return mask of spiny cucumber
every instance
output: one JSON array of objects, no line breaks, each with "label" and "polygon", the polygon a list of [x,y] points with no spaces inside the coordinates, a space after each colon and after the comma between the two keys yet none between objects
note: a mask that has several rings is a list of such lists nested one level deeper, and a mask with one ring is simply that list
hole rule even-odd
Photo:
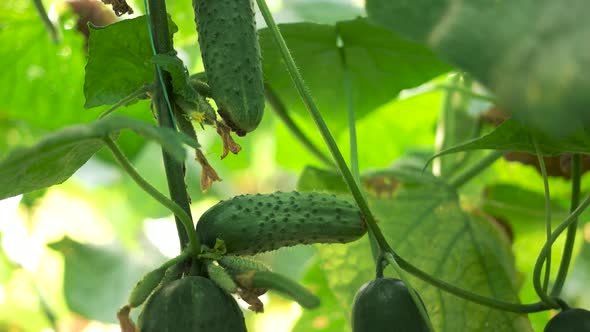
[{"label": "spiny cucumber", "polygon": [[270,271],[270,268],[263,263],[252,259],[236,256],[230,256],[226,255],[221,257],[218,261],[219,265],[226,269],[230,274],[235,276],[241,274],[252,271]]},{"label": "spiny cucumber", "polygon": [[216,264],[212,261],[206,261],[206,268],[210,279],[218,286],[229,293],[235,293],[237,290],[237,286],[232,277],[224,268]]},{"label": "spiny cucumber", "polygon": [[254,4],[252,0],[192,0],[203,62],[212,95],[218,107],[218,112],[225,121],[238,135],[242,136],[256,128],[261,120],[264,108],[264,91],[260,50],[256,29],[254,11]]},{"label": "spiny cucumber", "polygon": [[218,238],[225,242],[228,254],[235,255],[251,255],[284,247],[300,244],[327,243],[344,243],[354,241],[366,233],[366,225],[357,206],[347,199],[341,198],[334,195],[321,193],[277,192],[272,194],[241,195],[217,204],[205,212],[200,218],[196,226],[198,235],[202,243],[208,246],[212,246]]}]

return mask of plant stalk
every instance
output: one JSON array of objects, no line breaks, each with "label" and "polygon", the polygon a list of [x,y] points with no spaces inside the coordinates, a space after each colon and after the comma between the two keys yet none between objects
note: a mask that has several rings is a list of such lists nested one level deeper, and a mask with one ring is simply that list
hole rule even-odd
[{"label": "plant stalk", "polygon": [[[551,291],[551,296],[559,296],[561,292],[566,279],[572,255],[577,230],[578,218],[576,218],[568,227],[563,251],[558,273]],[[579,154],[573,154],[571,162],[571,177],[572,181],[571,188],[571,193],[570,212],[572,212],[578,207],[580,198],[581,166],[581,159]]]},{"label": "plant stalk", "polygon": [[[148,0],[147,12],[149,16],[150,33],[155,54],[169,54],[174,51],[168,25],[168,17],[165,0]],[[192,218],[190,210],[190,200],[188,196],[184,179],[185,169],[184,164],[176,161],[166,152],[162,150],[164,165],[171,199],[179,205],[184,212],[188,215],[192,226]],[[156,64],[156,72],[154,86],[154,96],[153,103],[156,109],[157,119],[160,126],[176,129],[173,113],[172,106],[168,96],[172,95],[172,87],[170,75],[166,72],[161,70]],[[189,241],[190,234],[195,233],[193,226],[190,231],[183,228],[183,222],[180,216],[175,214],[175,218],[177,230],[182,250],[186,247]],[[193,248],[193,250],[200,250],[200,248]]]},{"label": "plant stalk", "polygon": [[487,168],[504,155],[505,151],[496,150],[498,151],[494,151],[483,158],[478,162],[453,179],[449,181],[450,185],[457,189],[464,185]]},{"label": "plant stalk", "polygon": [[181,221],[185,231],[188,235],[189,243],[191,247],[193,257],[197,257],[200,252],[200,243],[193,229],[193,225],[191,217],[176,203],[168,198],[151,185],[148,181],[143,178],[132,165],[113,140],[109,137],[105,137],[104,141],[112,153],[115,158],[128,175],[147,193],[160,203],[171,211]]},{"label": "plant stalk", "polygon": [[[546,167],[543,156],[535,136],[531,136],[532,141],[535,149],[542,176],[544,188],[545,210],[546,239],[546,243],[549,243],[551,238],[551,208],[550,191]],[[548,295],[547,290],[550,278],[551,264],[551,245],[548,250],[545,255],[545,270],[542,286],[540,283],[540,275],[533,275],[534,282],[533,283],[536,292],[543,302],[550,304],[556,304]]]},{"label": "plant stalk", "polygon": [[274,90],[270,85],[266,84],[265,87],[265,97],[271,108],[291,133],[304,147],[320,161],[327,166],[331,168],[335,167],[334,163],[329,156],[328,156],[311,141],[293,120],[289,114],[286,108]]}]

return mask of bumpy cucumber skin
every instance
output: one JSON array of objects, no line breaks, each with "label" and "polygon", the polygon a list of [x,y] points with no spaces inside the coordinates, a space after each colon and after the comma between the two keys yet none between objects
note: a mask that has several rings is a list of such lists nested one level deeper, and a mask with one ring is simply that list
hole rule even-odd
[{"label": "bumpy cucumber skin", "polygon": [[209,246],[213,246],[217,238],[224,241],[227,249],[227,253],[233,255],[250,255],[273,250],[283,247],[301,244],[326,243],[347,243],[358,239],[366,233],[366,225],[358,208],[351,201],[329,194],[319,193],[277,192],[272,194],[243,195],[218,203],[203,214],[197,224],[196,229],[202,243]]},{"label": "bumpy cucumber skin", "polygon": [[226,255],[221,257],[218,261],[219,265],[226,269],[230,274],[235,276],[241,274],[253,271],[270,271],[270,268],[263,263],[255,260],[243,257],[237,256]]},{"label": "bumpy cucumber skin", "polygon": [[140,306],[149,296],[153,291],[160,283],[164,277],[166,273],[166,268],[159,268],[148,273],[138,282],[132,291],[129,297],[128,302],[129,306],[133,308]]},{"label": "bumpy cucumber skin", "polygon": [[264,90],[260,50],[255,22],[254,5],[253,0],[193,0],[193,5],[204,66],[212,95],[218,107],[219,114],[225,121],[238,135],[242,136],[256,128],[259,124],[262,118],[264,107]]},{"label": "bumpy cucumber skin", "polygon": [[138,320],[138,327],[141,332],[247,332],[243,315],[236,301],[228,294],[215,285],[211,280],[202,277],[190,276],[172,282],[157,290],[148,300]]},{"label": "bumpy cucumber skin", "polygon": [[352,319],[353,332],[429,332],[428,324],[422,318],[418,309],[412,299],[408,289],[402,281],[398,279],[386,278],[378,278],[363,285],[357,293],[353,302]]},{"label": "bumpy cucumber skin", "polygon": [[545,327],[543,332],[590,332],[590,311],[582,309],[576,308],[578,309],[571,309],[565,310],[561,312],[551,319]]}]

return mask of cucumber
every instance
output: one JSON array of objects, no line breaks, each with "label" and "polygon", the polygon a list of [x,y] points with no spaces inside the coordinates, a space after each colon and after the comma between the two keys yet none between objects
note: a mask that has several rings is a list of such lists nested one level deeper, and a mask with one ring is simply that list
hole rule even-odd
[{"label": "cucumber", "polygon": [[256,129],[262,118],[264,107],[264,90],[260,49],[256,29],[254,11],[254,5],[252,0],[192,0],[203,62],[212,96],[218,107],[218,113],[232,130],[241,136]]},{"label": "cucumber", "polygon": [[222,289],[229,293],[233,293],[237,292],[238,287],[232,278],[232,276],[222,267],[218,265],[212,261],[207,261],[206,264],[207,273],[210,279],[218,286]]},{"label": "cucumber", "polygon": [[140,306],[149,296],[153,291],[160,283],[164,278],[167,268],[158,268],[146,274],[136,285],[133,289],[128,299],[128,305],[133,308]]},{"label": "cucumber", "polygon": [[302,244],[325,243],[346,243],[356,240],[366,233],[366,225],[360,211],[351,201],[328,194],[320,193],[279,192],[271,194],[241,195],[217,204],[205,212],[200,218],[196,227],[198,235],[202,243],[211,247],[217,239],[224,240],[229,255],[251,255],[284,247]]},{"label": "cucumber", "polygon": [[247,332],[243,315],[235,300],[228,294],[214,284],[211,280],[196,276],[190,276],[174,281],[160,288],[149,298],[138,319],[138,328],[142,332]]},{"label": "cucumber", "polygon": [[582,309],[577,308],[575,309],[568,309],[562,311],[551,319],[548,323],[544,329],[544,332],[590,332],[590,311]]},{"label": "cucumber", "polygon": [[304,287],[292,280],[279,274],[268,271],[250,271],[236,277],[237,284],[246,289],[266,289],[273,290],[284,296],[289,298],[295,301],[305,308],[310,309],[317,308],[320,304],[320,299]]},{"label": "cucumber", "polygon": [[352,316],[352,332],[429,332],[428,323],[424,321],[405,284],[400,279],[386,278],[378,278],[362,286],[355,296],[353,303]]},{"label": "cucumber", "polygon": [[237,256],[226,255],[221,257],[218,261],[219,265],[226,269],[231,275],[235,276],[252,271],[270,271],[270,268],[263,263],[255,260]]}]

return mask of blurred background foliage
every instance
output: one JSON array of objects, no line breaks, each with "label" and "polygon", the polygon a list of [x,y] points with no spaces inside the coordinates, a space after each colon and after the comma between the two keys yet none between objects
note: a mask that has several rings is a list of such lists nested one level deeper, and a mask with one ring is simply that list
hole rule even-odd
[{"label": "blurred background foliage", "polygon": [[[131,287],[142,274],[179,251],[172,217],[123,174],[106,151],[101,151],[63,185],[0,201],[0,331],[117,331],[115,310],[123,304]],[[436,139],[445,92],[431,88],[434,83],[445,82],[451,67],[403,39],[370,26],[356,18],[364,15],[363,2],[351,0],[268,0],[279,23],[311,22],[315,25],[282,27],[290,47],[344,154],[348,154],[345,89],[335,36],[337,30],[348,52],[357,118],[359,162],[362,172],[389,168],[396,160],[419,166],[441,146]],[[91,17],[97,22],[112,22],[117,19],[103,6],[91,0],[43,1],[60,28],[61,42],[53,44],[30,1],[5,1],[0,4],[0,98],[0,158],[17,146],[29,145],[55,129],[74,123],[93,121],[106,107],[84,109],[83,83],[86,57],[84,33],[77,30],[78,20]],[[199,140],[207,157],[223,180],[206,193],[199,192],[200,167],[193,160],[188,161],[187,179],[194,217],[199,215],[219,200],[242,193],[319,189],[340,190],[338,174],[322,173],[316,167],[325,166],[308,152],[268,107],[259,129],[238,141],[243,147],[241,154],[220,160],[221,144],[213,129],[199,130]],[[462,210],[493,220],[504,228],[514,254],[515,278],[522,303],[537,301],[531,282],[533,263],[544,240],[542,181],[534,167],[501,160],[459,191]],[[324,304],[319,311],[303,312],[297,305],[272,295],[266,297],[266,312],[261,316],[246,312],[250,331],[346,331],[349,321],[342,300],[357,288],[352,284],[335,286],[329,281],[330,259],[346,253],[342,248],[295,247],[259,256],[277,271],[300,280],[319,294]],[[262,32],[265,78],[271,84],[306,135],[323,150],[322,141],[289,82],[271,40]],[[202,71],[190,0],[168,0],[169,11],[180,32],[174,35],[176,48],[191,73]],[[142,175],[163,192],[167,192],[159,146],[124,132],[117,140]],[[565,296],[575,305],[589,306],[590,230],[583,227],[589,213],[583,214],[580,232],[584,241],[577,240],[573,271],[565,287]],[[463,128],[475,128],[481,113],[491,107],[488,102],[472,101],[459,107],[458,126],[452,140],[456,143],[468,139]],[[561,178],[551,178],[554,219],[561,219],[568,213],[569,183]],[[485,154],[473,151],[467,160],[464,153],[441,158],[452,169],[439,172],[456,172]],[[118,111],[151,122],[148,101],[140,101]],[[551,313],[529,314],[534,330],[540,332]],[[143,2],[131,1],[135,14],[142,14]],[[371,263],[370,254],[357,258],[368,267]],[[453,218],[469,218],[455,207]],[[588,189],[588,178],[583,179],[583,189]],[[412,248],[404,250],[410,261]],[[489,125],[482,125],[483,131],[492,129]],[[381,213],[389,213],[385,204]],[[559,241],[555,253],[563,246]]]}]

